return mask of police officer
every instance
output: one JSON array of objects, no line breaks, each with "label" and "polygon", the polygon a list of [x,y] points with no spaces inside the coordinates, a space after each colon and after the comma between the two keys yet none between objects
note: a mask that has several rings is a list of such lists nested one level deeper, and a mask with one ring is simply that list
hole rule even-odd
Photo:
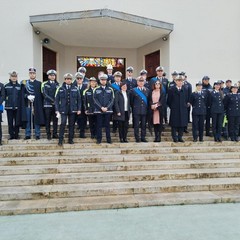
[{"label": "police officer", "polygon": [[126,74],[127,76],[125,80],[126,80],[127,86],[128,91],[130,91],[134,88],[137,87],[137,80],[133,78],[133,72],[134,68],[131,66],[129,66],[126,71]]},{"label": "police officer", "polygon": [[25,140],[30,139],[31,137],[31,132],[32,124],[34,124],[35,128],[35,136],[36,140],[40,140],[40,125],[44,125],[45,121],[44,113],[43,108],[43,99],[41,89],[41,82],[37,80],[36,79],[36,69],[34,68],[30,68],[29,71],[29,80],[23,80],[21,83],[21,107],[22,107],[21,111],[22,117],[21,119],[23,123],[26,123],[25,136]]},{"label": "police officer", "polygon": [[112,109],[114,102],[114,92],[112,88],[108,86],[107,87],[107,83],[108,75],[104,74],[100,76],[100,81],[101,85],[98,87],[94,89],[94,94],[93,92],[94,99],[95,109],[94,113],[96,114],[97,122],[97,144],[100,144],[102,140],[102,127],[105,126],[106,135],[107,141],[107,143],[111,144],[112,143],[110,133],[110,122],[111,114],[113,113],[113,109]]},{"label": "police officer", "polygon": [[83,84],[84,84],[88,85],[89,81],[90,80],[86,77],[86,73],[87,71],[85,67],[81,67],[78,69],[78,73],[79,71],[83,76]]},{"label": "police officer", "polygon": [[[114,91],[114,93],[119,92],[121,90],[120,87],[122,77],[122,73],[119,71],[118,71],[114,73],[114,82],[110,85],[111,87]],[[118,121],[114,119],[113,120],[113,133],[116,133],[118,126]],[[114,105],[113,107],[113,112],[114,110]]]},{"label": "police officer", "polygon": [[[133,113],[134,127],[134,133],[135,139],[137,143],[142,142],[147,142],[146,137],[146,127],[147,115],[149,111],[149,101],[148,101],[150,93],[149,89],[147,89],[144,85],[144,79],[141,75],[137,79],[137,87],[133,88],[130,93],[131,105]],[[140,140],[139,133],[139,128],[141,128],[141,138]]]},{"label": "police officer", "polygon": [[52,120],[53,124],[53,131],[52,138],[58,139],[57,128],[58,130],[58,118],[56,117],[55,102],[55,97],[56,91],[59,86],[59,84],[56,79],[57,72],[52,69],[47,72],[48,77],[48,81],[42,83],[42,90],[44,101],[43,105],[45,113],[46,120],[45,122],[47,137],[48,140],[51,140],[51,127],[50,125]]},{"label": "police officer", "polygon": [[184,127],[186,127],[188,123],[187,111],[188,95],[185,88],[183,86],[183,76],[179,75],[176,78],[176,86],[169,88],[167,102],[170,109],[170,119],[169,123],[171,127],[171,132],[173,141],[176,142],[184,142],[183,137],[182,139],[183,135]]},{"label": "police officer", "polygon": [[87,124],[87,117],[85,113],[84,105],[83,101],[84,97],[83,96],[83,92],[87,89],[88,85],[86,84],[84,84],[84,76],[81,72],[77,72],[75,75],[75,80],[73,84],[73,85],[77,87],[79,92],[81,96],[81,102],[82,100],[81,107],[81,114],[77,115],[77,117],[76,119],[79,131],[79,137],[82,138],[86,138],[85,133],[86,128]]},{"label": "police officer", "polygon": [[74,144],[73,137],[74,139],[74,133],[75,117],[76,113],[77,115],[81,114],[81,97],[77,87],[72,84],[72,78],[73,78],[72,74],[68,73],[67,72],[64,76],[64,82],[61,87],[58,88],[56,92],[55,102],[55,106],[57,118],[61,116],[61,122],[59,134],[59,140],[58,145],[61,146],[63,145],[64,133],[67,120],[68,118],[69,132],[68,143],[70,144]]},{"label": "police officer", "polygon": [[110,84],[114,83],[113,67],[111,64],[110,64],[108,66],[107,64],[107,69],[108,83]]},{"label": "police officer", "polygon": [[[192,87],[191,82],[190,84],[187,80],[187,76],[185,72],[183,71],[179,74],[182,75],[184,79],[183,82],[183,87],[184,87],[187,94],[188,101],[187,105],[188,103],[188,124],[190,121],[190,112],[191,108],[189,100],[190,100],[190,97],[192,93]],[[188,133],[187,126],[184,128],[184,132],[187,133]]]},{"label": "police officer", "polygon": [[218,81],[214,82],[214,89],[210,94],[210,102],[212,121],[212,128],[215,142],[221,142],[221,135],[223,122],[224,114],[223,93],[220,89],[220,83],[221,82]]},{"label": "police officer", "polygon": [[90,130],[91,136],[92,139],[96,138],[96,116],[94,113],[94,108],[95,110],[93,95],[94,90],[97,86],[97,81],[95,77],[92,77],[88,80],[90,81],[90,85],[88,89],[85,89],[83,93],[85,114],[88,116]]},{"label": "police officer", "polygon": [[230,93],[231,93],[231,90],[232,82],[229,78],[227,81],[226,79],[226,86],[223,90],[224,96],[225,96]]},{"label": "police officer", "polygon": [[175,69],[175,71],[173,71],[171,75],[172,76],[172,80],[173,81],[169,82],[168,90],[169,89],[176,86],[176,78],[178,77],[178,73]]},{"label": "police officer", "polygon": [[204,122],[206,114],[207,102],[207,95],[206,91],[202,91],[202,83],[201,81],[196,83],[196,91],[193,92],[190,97],[190,103],[192,106],[192,128],[193,142],[197,142],[199,136],[199,141],[202,142],[203,142]]},{"label": "police officer", "polygon": [[1,126],[2,120],[2,114],[4,109],[3,108],[3,103],[5,99],[5,91],[4,86],[1,82],[0,84],[0,145],[2,145],[2,124]]},{"label": "police officer", "polygon": [[235,141],[237,142],[239,141],[238,137],[240,121],[240,93],[237,93],[238,89],[238,85],[236,84],[232,86],[231,87],[231,93],[227,94],[224,99],[224,106],[227,114],[228,124],[229,134],[231,141]]},{"label": "police officer", "polygon": [[204,76],[202,79],[202,90],[206,92],[207,100],[208,98],[207,103],[207,109],[205,123],[205,128],[206,136],[212,136],[212,134],[210,132],[210,124],[211,114],[210,99],[210,97],[211,99],[210,94],[213,90],[213,89],[209,82],[210,80],[211,79],[207,76]]},{"label": "police officer", "polygon": [[141,75],[144,79],[144,87],[148,88],[150,91],[150,81],[148,81],[147,76],[148,73],[147,70],[143,69],[140,71],[140,77]]},{"label": "police officer", "polygon": [[20,107],[21,89],[21,85],[18,82],[18,75],[16,71],[13,71],[9,73],[10,75],[9,84],[8,82],[5,86],[5,108],[7,112],[8,128],[9,136],[9,140],[16,139],[20,138],[19,137],[19,124],[18,119],[19,121]]}]

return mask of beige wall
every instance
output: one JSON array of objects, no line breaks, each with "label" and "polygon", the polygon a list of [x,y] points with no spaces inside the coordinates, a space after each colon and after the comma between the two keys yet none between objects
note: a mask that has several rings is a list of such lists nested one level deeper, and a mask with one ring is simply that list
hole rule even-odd
[{"label": "beige wall", "polygon": [[[240,4],[240,0],[167,0],[151,0],[147,1],[131,0],[121,0],[118,4],[112,0],[91,0],[85,1],[67,0],[44,0],[40,1],[24,0],[19,1],[13,0],[1,0],[0,5],[1,12],[0,19],[0,28],[2,32],[0,40],[0,81],[6,81],[10,70],[15,69],[19,71],[19,79],[27,78],[27,70],[29,66],[36,65],[39,71],[41,67],[41,56],[39,56],[41,49],[41,44],[33,33],[29,20],[29,15],[43,14],[61,12],[88,10],[93,9],[106,8],[169,22],[174,23],[174,30],[171,34],[170,39],[166,48],[159,42],[159,46],[165,53],[161,62],[169,63],[169,72],[175,70],[186,70],[191,81],[195,81],[207,74],[211,76],[213,80],[230,78],[235,81],[239,79],[240,53],[240,46],[239,42],[240,38],[240,13],[239,15]],[[72,72],[75,67],[75,56],[83,52],[87,55],[98,55],[102,53],[107,56],[114,55],[126,56],[129,64],[133,65],[139,71],[144,63],[140,61],[149,49],[157,47],[158,43],[149,46],[145,46],[136,50],[130,50],[131,54],[125,50],[103,49],[69,48],[58,45],[59,70],[64,68],[64,73],[69,67]],[[70,63],[74,63],[73,67]]]}]

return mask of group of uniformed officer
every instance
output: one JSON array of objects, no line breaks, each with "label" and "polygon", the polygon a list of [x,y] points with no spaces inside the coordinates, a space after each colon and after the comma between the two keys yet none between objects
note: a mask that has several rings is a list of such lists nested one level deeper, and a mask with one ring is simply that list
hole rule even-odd
[{"label": "group of uniformed officer", "polygon": [[[36,140],[40,139],[40,126],[45,125],[48,140],[55,138],[59,140],[58,144],[62,146],[64,138],[64,133],[67,121],[69,130],[68,143],[73,144],[75,123],[77,123],[80,138],[85,138],[85,132],[88,121],[92,140],[96,139],[98,145],[102,140],[102,128],[105,127],[107,143],[112,143],[110,131],[110,122],[113,121],[113,132],[118,128],[120,142],[128,142],[127,135],[130,116],[132,114],[135,142],[147,142],[146,135],[146,126],[151,131],[154,127],[155,142],[160,142],[164,124],[168,124],[167,108],[171,109],[169,123],[171,131],[173,142],[184,142],[183,133],[188,132],[187,127],[190,120],[190,111],[192,107],[192,129],[193,141],[203,141],[204,126],[205,122],[206,136],[212,136],[210,129],[210,119],[212,119],[212,132],[215,141],[221,142],[223,136],[227,131],[231,141],[238,141],[240,120],[240,86],[232,84],[231,80],[227,80],[225,88],[223,81],[214,82],[213,88],[210,84],[208,76],[204,76],[201,81],[196,83],[196,90],[192,92],[192,86],[187,80],[186,72],[173,71],[171,83],[167,78],[162,66],[156,67],[156,76],[148,81],[146,69],[141,70],[140,75],[137,79],[133,78],[133,67],[128,67],[126,71],[126,79],[122,80],[122,73],[118,71],[113,74],[113,66],[107,65],[107,74],[99,72],[98,79],[91,77],[90,79],[86,78],[86,68],[80,67],[74,76],[68,72],[64,76],[64,82],[61,86],[56,78],[57,73],[54,69],[47,72],[48,81],[42,83],[36,79],[36,68],[29,68],[29,79],[18,82],[18,75],[16,71],[11,71],[8,83],[4,85],[0,82],[0,121],[2,121],[3,104],[4,100],[7,114],[9,139],[19,139],[19,126],[25,127],[25,139],[31,139],[34,129]],[[58,135],[58,120],[61,116],[60,130]],[[2,142],[2,131],[0,127],[0,145]],[[51,121],[53,128],[51,132]],[[228,128],[225,127],[228,121]]]}]

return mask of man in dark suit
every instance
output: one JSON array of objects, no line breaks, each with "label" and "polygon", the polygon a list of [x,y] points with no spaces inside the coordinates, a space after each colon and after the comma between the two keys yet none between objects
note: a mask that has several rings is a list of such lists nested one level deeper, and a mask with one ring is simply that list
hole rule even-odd
[{"label": "man in dark suit", "polygon": [[130,91],[134,88],[137,87],[137,80],[133,78],[133,69],[134,71],[133,66],[132,68],[131,66],[127,68],[126,73],[127,76],[125,80],[126,80],[127,86],[128,91]]},{"label": "man in dark suit", "polygon": [[[146,137],[146,124],[147,114],[149,109],[149,105],[148,101],[150,90],[145,87],[144,86],[144,79],[141,75],[137,80],[137,87],[133,88],[130,95],[131,101],[131,105],[133,113],[134,127],[134,134],[136,142],[147,142]],[[141,138],[140,140],[139,133],[139,128],[141,128]]]},{"label": "man in dark suit", "polygon": [[111,64],[110,64],[108,65],[107,66],[107,72],[108,80],[108,84],[110,84],[114,83],[113,67]]},{"label": "man in dark suit", "polygon": [[171,129],[172,137],[174,142],[184,142],[183,137],[182,139],[183,135],[184,127],[186,127],[188,122],[188,115],[187,109],[188,97],[186,91],[183,86],[183,78],[180,74],[176,79],[176,86],[169,89],[167,102],[169,107],[170,107],[170,119],[169,123],[171,127]]}]

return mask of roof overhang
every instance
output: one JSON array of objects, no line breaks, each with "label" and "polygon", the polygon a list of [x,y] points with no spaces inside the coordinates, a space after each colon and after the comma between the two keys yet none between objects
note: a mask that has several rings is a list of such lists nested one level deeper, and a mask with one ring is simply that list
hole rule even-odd
[{"label": "roof overhang", "polygon": [[69,46],[97,47],[120,48],[138,48],[165,36],[169,35],[173,29],[173,24],[161,21],[125,13],[106,9],[99,9],[97,10],[59,13],[40,15],[30,16],[30,22],[34,28],[45,34],[64,45]]}]

